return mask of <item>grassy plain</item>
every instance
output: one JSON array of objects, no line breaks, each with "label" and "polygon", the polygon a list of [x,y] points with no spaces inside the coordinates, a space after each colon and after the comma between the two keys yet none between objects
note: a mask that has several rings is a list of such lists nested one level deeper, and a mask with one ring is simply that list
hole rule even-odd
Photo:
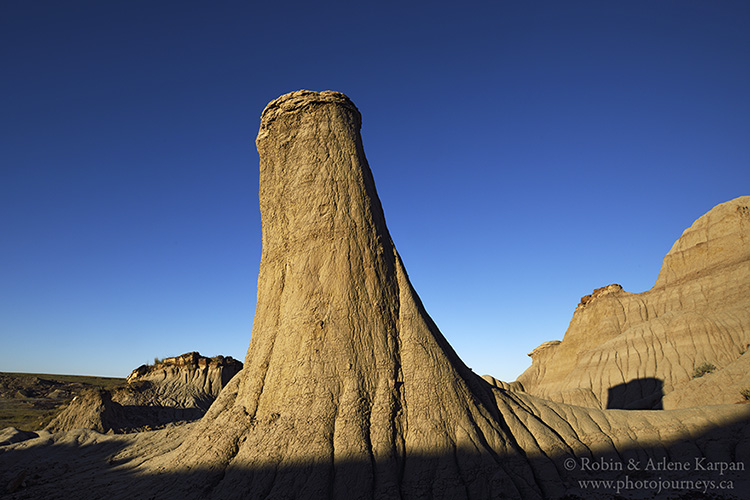
[{"label": "grassy plain", "polygon": [[105,377],[65,375],[20,373],[6,373],[0,372],[0,429],[7,427],[15,427],[22,430],[35,431],[45,427],[63,407],[85,388],[110,388],[125,383],[125,379]]}]

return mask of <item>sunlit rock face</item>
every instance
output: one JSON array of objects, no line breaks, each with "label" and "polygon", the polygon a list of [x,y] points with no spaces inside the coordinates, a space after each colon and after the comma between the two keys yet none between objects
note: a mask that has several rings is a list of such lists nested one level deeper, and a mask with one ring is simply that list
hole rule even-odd
[{"label": "sunlit rock face", "polygon": [[153,365],[143,365],[134,370],[127,378],[128,386],[133,390],[125,391],[117,391],[113,396],[113,400],[124,405],[136,405],[169,406],[183,408],[198,408],[207,410],[223,388],[242,369],[243,364],[229,356],[204,357],[197,352],[192,352],[173,357],[168,357]]},{"label": "sunlit rock face", "polygon": [[[746,364],[743,355],[750,343],[750,196],[743,196],[717,206],[694,222],[675,243],[665,258],[656,283],[651,290],[637,294],[627,293],[618,285],[610,285],[582,298],[562,342],[555,345],[546,342],[532,353],[532,366],[517,379],[529,393],[561,402],[606,408],[672,408],[738,402],[743,387],[750,387],[750,372],[741,368]],[[696,369],[705,363],[714,367],[714,372],[704,377],[695,377]]]},{"label": "sunlit rock face", "polygon": [[[342,93],[298,91],[271,102],[263,113],[257,143],[260,159],[260,202],[263,232],[263,250],[258,281],[258,299],[252,337],[243,372],[221,396],[202,423],[202,430],[180,450],[201,465],[226,469],[220,492],[229,495],[241,484],[251,496],[267,489],[293,495],[303,486],[311,497],[331,495],[341,498],[396,497],[401,491],[418,492],[434,481],[447,498],[467,489],[478,497],[492,485],[531,498],[542,495],[530,469],[520,457],[520,450],[496,421],[497,409],[492,390],[460,361],[427,314],[412,287],[389,234],[359,134],[361,116],[354,104]],[[246,471],[269,468],[285,471],[274,477]],[[193,456],[196,449],[210,449],[205,461]],[[357,474],[342,474],[347,467],[355,467]],[[466,447],[472,457],[461,455]]]}]

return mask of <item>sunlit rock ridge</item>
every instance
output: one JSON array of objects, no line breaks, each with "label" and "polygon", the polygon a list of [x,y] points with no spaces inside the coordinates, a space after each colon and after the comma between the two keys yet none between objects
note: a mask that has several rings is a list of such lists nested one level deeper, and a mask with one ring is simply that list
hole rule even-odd
[{"label": "sunlit rock ridge", "polygon": [[[750,388],[750,340],[750,196],[742,196],[717,206],[696,220],[679,238],[665,257],[657,281],[651,290],[636,294],[626,292],[618,285],[609,285],[582,299],[561,342],[546,342],[531,353],[532,366],[518,378],[525,390],[535,395],[558,401],[604,408],[673,408],[737,402],[743,389]],[[696,377],[696,370],[703,364],[714,367],[713,372],[702,377]]]}]

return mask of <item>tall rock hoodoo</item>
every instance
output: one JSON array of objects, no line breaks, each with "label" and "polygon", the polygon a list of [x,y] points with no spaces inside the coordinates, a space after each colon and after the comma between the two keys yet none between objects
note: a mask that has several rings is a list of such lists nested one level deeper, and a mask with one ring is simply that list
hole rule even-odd
[{"label": "tall rock hoodoo", "polygon": [[[202,423],[204,430],[183,449],[209,448],[203,467],[226,467],[221,495],[243,490],[250,498],[270,490],[281,496],[304,489],[310,498],[398,497],[399,491],[420,491],[432,482],[448,498],[467,489],[479,498],[490,485],[525,496],[540,495],[529,468],[521,463],[518,446],[506,437],[495,419],[497,410],[489,387],[462,363],[429,318],[412,287],[390,237],[359,135],[361,116],[351,101],[341,93],[298,91],[271,102],[263,113],[257,144],[260,157],[260,203],[263,232],[263,247],[258,284],[258,299],[252,337],[243,371],[218,399]],[[497,460],[498,453],[512,458]],[[469,458],[465,451],[479,452]]]}]

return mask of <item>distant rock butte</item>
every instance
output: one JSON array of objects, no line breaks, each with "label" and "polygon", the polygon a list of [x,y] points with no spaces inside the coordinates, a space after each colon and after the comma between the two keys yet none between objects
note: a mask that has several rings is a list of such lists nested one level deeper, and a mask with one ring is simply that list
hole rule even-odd
[{"label": "distant rock butte", "polygon": [[126,384],[109,390],[91,389],[85,391],[77,397],[46,427],[46,431],[57,432],[78,429],[91,429],[101,432],[126,432],[156,428],[170,423],[196,420],[203,416],[223,388],[242,368],[242,363],[230,357],[219,356],[212,358],[203,357],[198,352],[190,352],[177,357],[167,358],[154,365],[141,365],[128,376]]},{"label": "distant rock butte", "polygon": [[[675,243],[665,258],[656,283],[650,291],[636,294],[625,292],[620,285],[610,285],[599,289],[581,299],[562,342],[546,342],[530,353],[533,365],[517,379],[530,394],[560,402],[606,408],[674,408],[738,402],[741,398],[740,390],[750,387],[750,372],[744,354],[750,344],[750,196],[743,196],[717,206],[695,221]],[[693,380],[694,370],[703,363],[715,365],[715,372]]]},{"label": "distant rock butte", "polygon": [[[272,101],[263,112],[257,143],[260,159],[260,201],[263,241],[255,318],[244,369],[229,382],[201,421],[186,426],[124,436],[69,432],[27,441],[0,455],[0,480],[11,481],[30,471],[36,482],[22,493],[40,498],[65,498],[87,480],[85,494],[93,498],[268,499],[434,499],[557,498],[570,493],[588,496],[577,480],[593,478],[579,466],[586,460],[645,464],[646,459],[705,457],[710,460],[750,461],[749,404],[662,412],[632,412],[591,409],[547,401],[516,390],[519,385],[481,379],[460,360],[423,308],[392,242],[361,142],[360,113],[343,93],[297,91]],[[98,446],[87,446],[90,462],[72,471],[55,466],[61,455],[93,442]],[[594,479],[624,478],[625,470],[598,473]],[[747,491],[747,474],[737,478],[737,491]],[[642,474],[638,478],[662,478],[666,473]],[[691,472],[670,474],[670,478],[691,478]]]},{"label": "distant rock butte", "polygon": [[190,352],[180,356],[166,358],[154,365],[143,365],[134,370],[127,378],[127,382],[131,388],[138,387],[137,391],[121,391],[112,398],[123,404],[148,404],[156,406],[170,406],[186,408],[195,407],[206,410],[218,396],[221,390],[243,367],[243,363],[230,357],[218,356],[211,358],[202,356],[197,352]]}]

